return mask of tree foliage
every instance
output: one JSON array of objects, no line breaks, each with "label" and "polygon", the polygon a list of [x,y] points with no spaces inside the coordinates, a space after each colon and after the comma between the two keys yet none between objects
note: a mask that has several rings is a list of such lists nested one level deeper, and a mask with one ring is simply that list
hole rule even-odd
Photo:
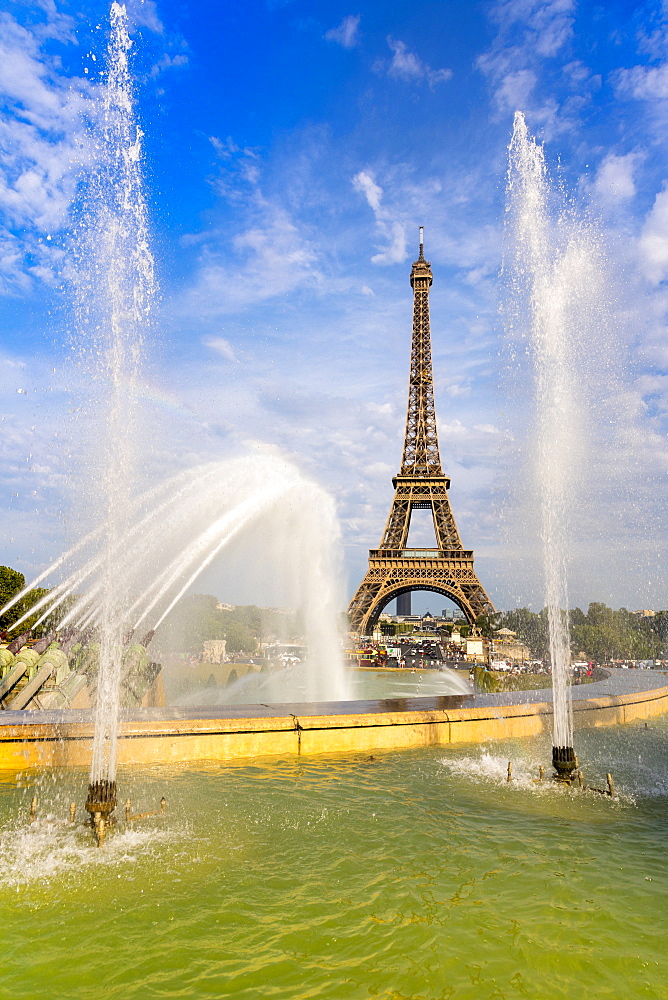
[{"label": "tree foliage", "polygon": [[[577,607],[569,612],[571,647],[574,657],[583,652],[587,659],[597,662],[605,662],[615,659],[645,659],[666,658],[668,648],[668,611],[660,611],[654,616],[644,618],[623,608],[615,610],[600,602],[591,602],[586,613]],[[531,650],[534,656],[545,660],[548,654],[548,633],[546,608],[536,614],[525,607],[499,614],[497,627],[503,626],[513,631]]]},{"label": "tree foliage", "polygon": [[[48,589],[40,588],[33,588],[10,609],[4,614],[0,616],[0,630],[5,630],[9,628],[23,616],[37,601],[48,593]],[[0,607],[4,607],[8,601],[25,587],[25,578],[23,574],[7,566],[0,566]],[[13,638],[28,629],[33,629],[42,612],[41,611],[29,616],[24,623],[11,633]],[[54,623],[48,617],[36,630],[35,634],[40,635],[52,628]]]},{"label": "tree foliage", "polygon": [[299,615],[285,613],[252,605],[235,607],[231,609],[218,608],[219,601],[214,595],[199,595],[187,596],[175,607],[156,634],[156,642],[163,650],[182,655],[199,654],[206,640],[226,639],[228,654],[254,654],[260,642],[301,640],[303,629]]}]

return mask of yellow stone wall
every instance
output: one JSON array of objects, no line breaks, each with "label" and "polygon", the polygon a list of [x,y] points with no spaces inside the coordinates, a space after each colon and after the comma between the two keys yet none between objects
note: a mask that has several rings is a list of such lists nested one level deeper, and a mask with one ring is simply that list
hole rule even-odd
[{"label": "yellow stone wall", "polygon": [[[119,762],[132,765],[219,762],[260,757],[370,751],[527,737],[549,730],[551,723],[551,705],[544,703],[521,705],[347,715],[220,719],[127,722],[122,725],[119,743]],[[57,726],[31,723],[22,726],[0,725],[0,769],[15,770],[31,766],[87,766],[91,760],[92,724],[66,723]],[[668,686],[639,694],[583,700],[574,703],[575,728],[619,724],[654,717],[668,711]]]}]

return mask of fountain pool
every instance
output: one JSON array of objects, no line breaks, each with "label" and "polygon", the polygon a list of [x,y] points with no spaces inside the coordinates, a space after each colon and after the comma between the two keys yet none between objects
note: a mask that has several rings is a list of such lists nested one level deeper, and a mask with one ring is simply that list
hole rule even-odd
[{"label": "fountain pool", "polygon": [[[168,704],[188,706],[244,705],[262,703],[308,702],[309,675],[314,669],[314,665],[306,662],[285,669],[267,673],[253,672],[229,685],[218,685],[211,674],[209,680],[214,682],[204,686],[201,682],[188,685],[186,671],[177,667],[174,680],[168,671],[165,679]],[[347,672],[348,697],[355,700],[407,698],[460,695],[470,695],[473,689],[468,679],[468,670],[458,672],[449,668],[416,670],[371,668],[359,670],[350,668]],[[203,676],[211,668],[205,667]]]},{"label": "fountain pool", "polygon": [[[1,917],[5,944],[1,991],[16,998],[40,996],[48,982],[50,999],[207,996],[350,999],[379,997],[409,1000],[478,1000],[482,997],[665,997],[665,927],[668,916],[668,881],[663,840],[668,819],[668,792],[664,764],[668,747],[668,718],[578,734],[592,779],[613,767],[618,795],[615,800],[531,781],[539,763],[549,760],[550,734],[486,746],[436,747],[396,752],[279,760],[218,768],[152,768],[141,772],[121,767],[119,781],[135,803],[152,805],[168,786],[167,815],[110,837],[103,851],[90,850],[90,833],[52,827],[45,818],[26,828],[23,818],[37,782],[45,811],[62,816],[70,798],[82,801],[88,776],[84,769],[6,776],[0,786]],[[514,759],[516,780],[506,785],[506,760]]]}]

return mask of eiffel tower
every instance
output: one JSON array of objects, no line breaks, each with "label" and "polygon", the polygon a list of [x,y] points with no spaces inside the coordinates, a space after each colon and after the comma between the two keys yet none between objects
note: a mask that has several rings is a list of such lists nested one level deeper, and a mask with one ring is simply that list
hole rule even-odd
[{"label": "eiffel tower", "polygon": [[[473,623],[478,615],[495,611],[474,570],[473,551],[463,548],[448,498],[450,479],[442,471],[437,434],[433,387],[429,311],[429,289],[433,280],[431,265],[424,257],[423,227],[420,227],[419,257],[413,264],[410,279],[414,294],[413,323],[407,418],[401,472],[392,479],[395,494],[379,549],[370,549],[368,570],[349,606],[351,629],[369,635],[384,607],[395,597],[410,611],[410,592],[418,590],[434,591],[451,599],[461,610],[469,623]],[[407,548],[411,514],[414,509],[431,509],[437,548]]]}]

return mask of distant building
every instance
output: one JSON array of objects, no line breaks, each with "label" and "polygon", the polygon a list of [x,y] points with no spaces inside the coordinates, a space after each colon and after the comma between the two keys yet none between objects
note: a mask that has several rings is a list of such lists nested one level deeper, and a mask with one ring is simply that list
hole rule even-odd
[{"label": "distant building", "polygon": [[398,595],[396,603],[396,612],[398,616],[411,616],[412,612],[411,607],[411,591]]},{"label": "distant building", "polygon": [[210,663],[226,663],[226,640],[208,640],[203,643],[203,661]]},{"label": "distant building", "polygon": [[516,633],[506,628],[502,628],[495,632],[493,636],[493,653],[496,659],[509,660],[517,662],[523,662],[531,658],[531,651],[524,643],[516,638]]},{"label": "distant building", "polygon": [[487,649],[488,641],[481,636],[476,636],[472,638],[468,638],[465,642],[465,653],[467,659],[478,663],[482,663],[486,662],[487,656]]},{"label": "distant building", "polygon": [[216,606],[216,610],[225,611],[230,611],[235,609],[235,606],[231,604],[220,602],[218,602]]},{"label": "distant building", "polygon": [[658,613],[654,610],[644,609],[643,610],[639,610],[632,612],[634,615],[645,618],[652,617]]}]

